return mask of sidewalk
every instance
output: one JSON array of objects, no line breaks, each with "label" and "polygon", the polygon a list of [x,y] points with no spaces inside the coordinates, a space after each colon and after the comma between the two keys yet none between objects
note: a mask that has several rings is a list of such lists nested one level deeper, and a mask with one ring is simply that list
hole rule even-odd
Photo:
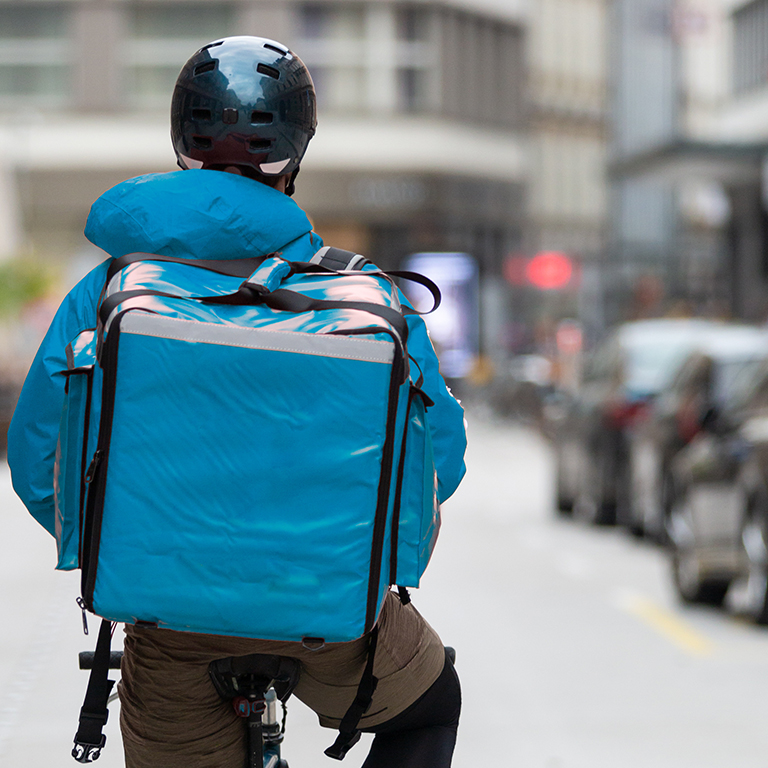
[{"label": "sidewalk", "polygon": [[[98,620],[90,618],[91,637],[83,636],[81,614],[75,600],[79,593],[79,572],[55,572],[56,552],[54,539],[32,519],[13,492],[7,465],[3,461],[0,465],[0,609],[3,627],[0,637],[0,765],[54,768],[75,762],[69,756],[88,675],[77,668],[77,652],[94,649]],[[123,765],[117,714],[115,710],[106,729],[110,747],[99,761],[100,768],[117,768]]]}]

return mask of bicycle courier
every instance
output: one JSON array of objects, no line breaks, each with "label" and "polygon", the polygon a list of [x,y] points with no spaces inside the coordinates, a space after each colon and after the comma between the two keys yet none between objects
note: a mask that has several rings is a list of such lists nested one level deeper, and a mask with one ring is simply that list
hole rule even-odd
[{"label": "bicycle courier", "polygon": [[173,629],[269,639],[343,641],[357,638],[372,628],[389,584],[417,587],[440,529],[436,477],[425,410],[431,401],[418,387],[419,370],[407,360],[407,327],[393,279],[378,271],[336,271],[315,262],[290,262],[275,254],[234,260],[188,260],[154,254],[129,254],[111,262],[98,311],[98,327],[78,335],[69,348],[68,385],[57,456],[57,532],[61,568],[82,567],[82,594],[86,607],[106,619]]},{"label": "bicycle courier", "polygon": [[462,409],[444,385],[423,320],[409,311],[391,278],[354,254],[325,249],[304,213],[289,197],[263,184],[222,171],[188,170],[129,179],[106,192],[92,207],[85,235],[110,255],[70,291],[57,312],[26,379],[9,433],[9,457],[14,487],[31,513],[57,539],[60,569],[82,568],[82,606],[104,617],[74,752],[82,763],[96,758],[104,742],[110,621],[206,634],[297,641],[308,647],[369,636],[369,658],[355,702],[342,720],[334,756],[344,756],[376,685],[372,671],[377,619],[390,584],[418,586],[439,530],[439,504],[454,492],[464,474]]}]

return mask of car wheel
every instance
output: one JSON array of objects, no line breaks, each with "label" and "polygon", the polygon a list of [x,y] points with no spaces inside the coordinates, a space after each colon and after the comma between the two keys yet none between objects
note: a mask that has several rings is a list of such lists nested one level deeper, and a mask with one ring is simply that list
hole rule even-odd
[{"label": "car wheel", "polygon": [[601,452],[589,457],[585,469],[582,488],[579,494],[575,505],[578,516],[590,524],[601,526],[611,526],[616,524],[616,501],[604,499],[604,493],[606,485],[607,459]]},{"label": "car wheel", "polygon": [[636,529],[631,500],[632,494],[630,484],[630,475],[629,458],[625,448],[617,457],[614,472],[615,523],[634,533]]},{"label": "car wheel", "polygon": [[748,570],[746,594],[747,611],[757,624],[768,625],[768,533],[766,529],[766,517],[762,509],[753,503],[751,504],[742,526],[741,537],[747,558]]},{"label": "car wheel", "polygon": [[557,461],[556,474],[556,512],[562,516],[572,516],[574,505],[574,500],[568,493],[565,487],[562,476],[563,470],[560,465],[561,459]]},{"label": "car wheel", "polygon": [[643,512],[638,501],[640,494],[634,477],[631,459],[627,461],[626,470],[626,481],[624,503],[625,514],[626,518],[624,524],[627,530],[634,538],[641,539],[645,537],[646,533],[643,521]]},{"label": "car wheel", "polygon": [[671,552],[673,575],[673,579],[677,594],[683,602],[690,604],[708,605],[715,607],[722,606],[730,585],[730,579],[720,578],[702,578],[697,562],[691,553],[681,552],[673,548]]},{"label": "car wheel", "polygon": [[568,459],[563,455],[564,447],[559,447],[555,449],[555,477],[556,499],[556,512],[562,516],[572,516],[574,507],[573,491],[569,492],[567,478],[569,474],[563,465]]},{"label": "car wheel", "polygon": [[695,546],[690,509],[688,503],[687,493],[683,492],[672,504],[668,521],[668,540],[674,586],[679,597],[684,603],[706,605],[717,607],[722,606],[731,582],[731,578],[706,576],[702,574]]}]

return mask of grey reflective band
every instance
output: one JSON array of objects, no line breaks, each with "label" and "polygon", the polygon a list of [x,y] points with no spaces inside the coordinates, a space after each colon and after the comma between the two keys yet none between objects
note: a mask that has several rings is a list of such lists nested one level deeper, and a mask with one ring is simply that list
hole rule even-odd
[{"label": "grey reflective band", "polygon": [[356,266],[360,261],[365,260],[365,257],[359,254],[356,254],[353,259],[351,259],[346,269],[348,270],[352,270],[356,269]]},{"label": "grey reflective band", "polygon": [[279,351],[369,362],[391,364],[394,356],[394,342],[347,336],[272,330],[239,326],[231,324],[226,325],[171,318],[139,311],[125,313],[120,323],[120,332],[176,340],[264,350]]},{"label": "grey reflective band", "polygon": [[[356,270],[359,263],[366,260],[366,258],[360,254],[354,254],[350,260],[343,269],[335,268],[339,271],[349,271]],[[331,250],[331,246],[324,246],[311,258],[309,263],[317,264],[321,264],[323,260],[326,256],[329,250]],[[331,256],[331,262],[339,262],[342,260]],[[333,269],[330,265],[326,265]]]},{"label": "grey reflective band", "polygon": [[331,246],[324,246],[318,250],[310,260],[310,263],[319,264]]}]

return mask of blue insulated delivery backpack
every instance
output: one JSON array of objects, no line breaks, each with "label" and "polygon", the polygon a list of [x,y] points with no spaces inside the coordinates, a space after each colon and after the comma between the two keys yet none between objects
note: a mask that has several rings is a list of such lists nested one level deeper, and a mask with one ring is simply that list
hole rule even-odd
[{"label": "blue insulated delivery backpack", "polygon": [[419,370],[407,358],[407,324],[391,277],[377,270],[361,271],[335,249],[323,249],[311,263],[288,262],[275,255],[228,261],[201,261],[134,253],[113,261],[98,310],[98,327],[75,338],[68,349],[67,387],[55,467],[56,529],[60,569],[82,568],[82,598],[87,608],[106,619],[187,631],[291,641],[349,641],[373,629],[389,584],[417,587],[440,529],[436,477],[426,413],[429,400],[419,389]]}]

